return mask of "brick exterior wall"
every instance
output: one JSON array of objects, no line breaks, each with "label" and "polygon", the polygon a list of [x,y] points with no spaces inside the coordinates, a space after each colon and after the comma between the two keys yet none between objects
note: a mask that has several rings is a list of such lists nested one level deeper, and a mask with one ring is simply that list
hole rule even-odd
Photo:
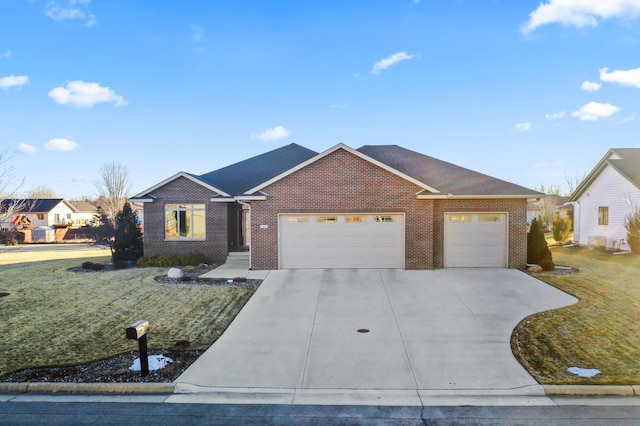
[{"label": "brick exterior wall", "polygon": [[[423,189],[341,148],[263,189],[267,196],[267,201],[251,201],[251,260],[253,269],[278,269],[278,213],[405,213],[405,269],[432,269],[444,267],[444,214],[448,212],[508,212],[508,268],[523,268],[526,264],[526,199],[478,200],[417,200],[415,194]],[[228,236],[227,203],[209,202],[215,193],[185,178],[181,177],[150,193],[157,199],[152,203],[144,203],[144,255],[198,252],[206,255],[210,262],[223,262],[228,254]],[[206,207],[206,241],[164,241],[164,205],[169,203],[204,203]]]},{"label": "brick exterior wall", "polygon": [[[180,177],[148,194],[157,198],[153,203],[144,203],[144,234],[143,238],[144,250],[144,255],[161,254],[185,254],[191,252],[199,252],[204,254],[210,262],[222,262],[226,260],[228,253],[227,222],[227,203],[209,201],[216,193],[184,177]],[[205,205],[206,213],[206,241],[165,241],[165,225],[164,212],[165,204],[176,204],[179,203],[197,203]]]},{"label": "brick exterior wall", "polygon": [[[405,269],[433,269],[433,200],[417,200],[415,194],[422,189],[412,183],[342,149],[340,149],[263,189],[267,196],[267,201],[251,201],[251,252],[253,269],[278,269],[278,213],[313,213],[317,212],[352,213],[400,212],[405,213],[406,226],[405,235]],[[260,228],[265,224],[269,228]]]},{"label": "brick exterior wall", "polygon": [[444,268],[444,214],[450,212],[508,212],[508,268],[522,268],[526,266],[527,251],[526,242],[527,237],[526,212],[526,199],[480,200],[469,199],[467,200],[439,200],[435,201],[434,222],[434,232],[437,237],[434,244],[435,250],[434,267],[439,268]]}]

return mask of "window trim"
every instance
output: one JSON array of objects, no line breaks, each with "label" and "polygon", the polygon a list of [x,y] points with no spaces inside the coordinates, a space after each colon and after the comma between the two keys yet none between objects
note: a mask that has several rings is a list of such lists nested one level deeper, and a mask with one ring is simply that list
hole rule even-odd
[{"label": "window trim", "polygon": [[[164,206],[164,241],[206,241],[207,228],[206,223],[206,203],[166,203]],[[179,221],[180,212],[191,213],[191,217],[193,221],[195,211],[204,213],[204,217],[203,229],[204,237],[193,237],[195,229],[193,225],[190,234],[191,236],[184,237],[180,236],[179,226],[177,222],[176,223],[176,237],[169,237],[167,234],[167,213],[176,211],[176,221]],[[202,207],[195,207],[200,206]]]},{"label": "window trim", "polygon": [[598,209],[598,225],[603,226],[608,226],[609,211],[609,207],[607,206],[599,206]]}]

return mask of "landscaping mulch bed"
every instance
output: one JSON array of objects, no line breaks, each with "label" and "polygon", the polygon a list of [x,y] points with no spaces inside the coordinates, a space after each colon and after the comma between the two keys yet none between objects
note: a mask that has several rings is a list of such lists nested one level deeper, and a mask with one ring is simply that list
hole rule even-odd
[{"label": "landscaping mulch bed", "polygon": [[149,372],[148,376],[142,377],[139,371],[133,371],[129,369],[132,365],[135,359],[139,357],[138,351],[122,354],[118,356],[81,365],[55,367],[29,368],[10,373],[0,378],[0,382],[11,382],[15,383],[28,382],[53,382],[76,383],[113,383],[136,382],[172,382],[205,352],[198,350],[172,349],[170,350],[150,350],[148,355],[160,355],[170,358],[174,361],[161,369]]}]

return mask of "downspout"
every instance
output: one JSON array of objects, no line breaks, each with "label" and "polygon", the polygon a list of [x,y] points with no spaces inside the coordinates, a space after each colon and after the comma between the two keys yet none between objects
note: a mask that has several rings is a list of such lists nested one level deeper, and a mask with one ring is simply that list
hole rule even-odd
[{"label": "downspout", "polygon": [[[577,242],[578,247],[580,244],[581,230],[580,225],[582,212],[581,211],[580,201],[576,201],[573,205],[578,207],[577,212],[578,213],[576,216],[576,209],[574,207],[574,244]],[[576,217],[577,215],[578,216],[577,225],[576,222]],[[576,230],[577,232],[577,237],[576,234]]]},{"label": "downspout", "polygon": [[240,201],[236,198],[236,201],[240,204],[248,207],[249,212],[248,217],[248,223],[245,225],[248,227],[249,231],[248,239],[249,251],[249,270],[253,269],[252,268],[252,258],[251,254],[252,248],[251,240],[252,236],[251,227],[251,216],[252,218],[251,209],[251,205],[248,203]]}]

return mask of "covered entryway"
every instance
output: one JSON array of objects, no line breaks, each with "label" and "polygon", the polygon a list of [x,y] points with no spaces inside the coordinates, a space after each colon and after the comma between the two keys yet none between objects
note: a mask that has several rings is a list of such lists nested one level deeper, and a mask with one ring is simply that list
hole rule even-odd
[{"label": "covered entryway", "polygon": [[506,213],[446,213],[444,218],[445,248],[444,267],[507,267],[508,223]]},{"label": "covered entryway", "polygon": [[404,268],[405,223],[403,214],[326,214],[280,214],[279,219],[279,267],[283,269],[306,268]]}]

